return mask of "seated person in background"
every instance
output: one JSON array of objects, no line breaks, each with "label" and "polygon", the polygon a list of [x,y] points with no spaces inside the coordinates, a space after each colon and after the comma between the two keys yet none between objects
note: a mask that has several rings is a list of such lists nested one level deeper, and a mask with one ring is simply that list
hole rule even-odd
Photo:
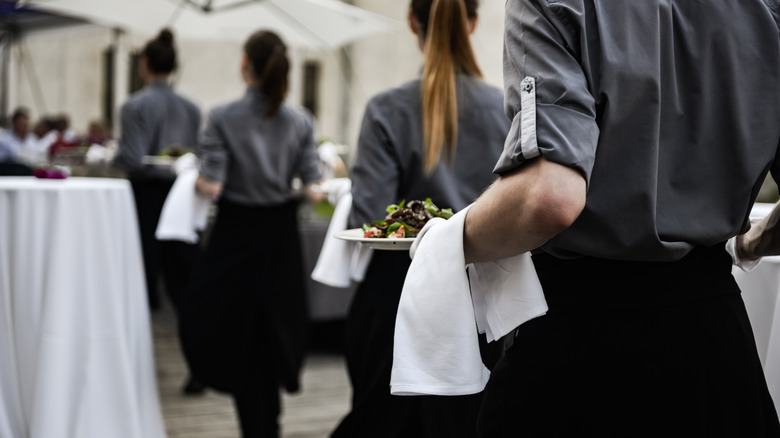
[{"label": "seated person in background", "polygon": [[50,157],[54,157],[57,153],[79,145],[80,144],[80,140],[74,131],[70,127],[69,117],[67,115],[61,114],[52,119],[53,126],[56,132],[56,139],[50,145],[48,149],[49,155]]},{"label": "seated person in background", "polygon": [[38,152],[44,157],[49,157],[51,147],[57,140],[59,136],[59,133],[56,128],[56,118],[52,116],[43,116],[36,124],[33,130],[34,133],[38,139],[37,149],[41,152]]},{"label": "seated person in background", "polygon": [[70,121],[69,117],[65,114],[61,114],[56,117],[55,127],[58,131],[63,142],[70,144],[74,144],[79,142],[79,139],[77,135],[70,126]]},{"label": "seated person in background", "polygon": [[0,132],[0,162],[9,162],[27,164],[32,164],[42,158],[39,152],[37,138],[30,130],[30,119],[29,112],[26,108],[20,107],[14,111],[12,118],[12,123],[9,130]]},{"label": "seated person in background", "polygon": [[89,123],[86,141],[87,145],[97,144],[105,146],[107,142],[111,139],[110,132],[107,125],[104,121],[98,120],[94,120]]}]

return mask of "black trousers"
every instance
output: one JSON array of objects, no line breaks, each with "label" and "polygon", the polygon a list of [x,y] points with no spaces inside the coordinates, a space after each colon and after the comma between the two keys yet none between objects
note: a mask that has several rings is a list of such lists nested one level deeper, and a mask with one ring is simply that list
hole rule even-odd
[{"label": "black trousers", "polygon": [[297,202],[268,207],[248,206],[233,203],[223,198],[219,202],[217,219],[202,258],[198,262],[186,294],[179,320],[179,334],[185,359],[192,371],[204,385],[233,397],[243,437],[278,437],[281,387],[290,392],[298,391],[308,335],[308,307],[297,221]]},{"label": "black trousers", "polygon": [[174,309],[178,313],[180,306],[181,297],[189,279],[192,267],[198,255],[198,246],[178,241],[157,241],[155,233],[165,199],[173,184],[173,180],[142,178],[135,179],[131,178],[130,181],[133,189],[139,225],[149,305],[151,309],[158,309],[161,305],[161,298],[159,290],[160,279],[162,278],[165,290]]},{"label": "black trousers", "polygon": [[[262,371],[249,376],[240,389],[231,394],[239,422],[242,438],[279,438],[279,417],[281,413],[281,402],[279,381],[273,368],[273,361],[262,360],[256,356],[252,356],[250,360],[253,360],[252,368]],[[269,332],[257,333],[257,348],[265,348],[271,341]]]},{"label": "black trousers", "polygon": [[731,258],[720,245],[713,248],[701,248],[676,263],[639,263],[610,261],[589,258],[564,261],[543,254],[533,257],[550,308],[547,314],[518,327],[513,345],[496,366],[486,389],[479,424],[480,437],[617,437],[780,437],[780,425],[767,387],[740,291],[731,275]]},{"label": "black trousers", "polygon": [[[351,409],[332,434],[334,438],[357,437],[413,437],[417,438],[434,437],[475,437],[477,416],[482,398],[481,394],[462,396],[395,396],[390,394],[390,377],[392,368],[394,327],[404,279],[410,264],[409,254],[405,251],[375,251],[364,281],[356,292],[347,318],[345,352],[349,376],[353,392]],[[483,360],[489,368],[495,363],[503,348],[502,343],[498,341],[488,345],[482,338]]]}]

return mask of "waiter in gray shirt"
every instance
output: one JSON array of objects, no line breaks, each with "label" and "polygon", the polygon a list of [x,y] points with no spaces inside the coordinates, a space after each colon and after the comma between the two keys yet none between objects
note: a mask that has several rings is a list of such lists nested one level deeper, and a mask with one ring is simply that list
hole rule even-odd
[{"label": "waiter in gray shirt", "polygon": [[513,346],[495,369],[487,388],[479,423],[483,437],[534,436],[669,436],[780,436],[777,414],[768,391],[740,292],[731,274],[732,258],[724,247],[727,240],[749,229],[749,212],[767,172],[780,176],[780,81],[779,6],[777,0],[713,1],[645,0],[641,1],[509,0],[506,9],[505,68],[506,109],[514,123],[495,171],[502,176],[470,209],[464,229],[466,261],[496,260],[530,250],[549,305],[549,313],[518,327]]},{"label": "waiter in gray shirt", "polygon": [[[503,97],[500,89],[484,82],[469,37],[477,26],[479,1],[474,0],[409,0],[408,23],[424,55],[424,65],[420,77],[377,94],[367,103],[359,137],[356,161],[351,171],[353,201],[350,222],[353,228],[385,218],[387,205],[429,198],[439,207],[460,211],[474,201],[496,178],[491,171],[500,153],[511,122],[503,112]],[[391,395],[389,389],[392,364],[395,321],[405,277],[411,262],[407,251],[374,251],[363,281],[354,296],[347,319],[345,353],[353,395],[351,409],[331,434],[332,438],[370,437],[374,438],[427,437],[470,438],[476,435],[476,420],[482,394],[447,397],[399,397]],[[483,342],[484,361],[490,368],[501,351],[499,343],[487,345]]]},{"label": "waiter in gray shirt", "polygon": [[290,63],[286,44],[273,31],[259,30],[250,35],[243,47],[241,70],[247,89],[243,96],[209,111],[197,150],[201,165],[197,185],[199,192],[217,199],[218,211],[211,235],[195,271],[182,308],[179,331],[185,358],[198,379],[208,387],[232,395],[243,437],[279,437],[281,406],[280,387],[292,392],[298,391],[307,340],[308,312],[305,277],[298,221],[298,207],[303,198],[291,185],[295,176],[299,177],[311,202],[322,198],[310,189],[321,179],[313,118],[306,110],[286,104]]},{"label": "waiter in gray shirt", "polygon": [[143,50],[139,71],[146,84],[145,88],[133,95],[121,108],[121,135],[118,152],[113,162],[114,166],[126,172],[133,188],[138,216],[145,270],[149,304],[152,309],[158,309],[161,304],[158,288],[158,277],[161,271],[166,291],[174,308],[178,309],[181,294],[190,273],[191,265],[194,261],[197,247],[184,242],[155,240],[155,232],[164,201],[175,179],[175,174],[170,170],[143,164],[143,157],[157,154],[170,148],[195,149],[201,116],[199,108],[190,101],[174,92],[169,83],[169,76],[176,67],[176,53],[171,32],[163,29],[157,37],[146,44]]}]

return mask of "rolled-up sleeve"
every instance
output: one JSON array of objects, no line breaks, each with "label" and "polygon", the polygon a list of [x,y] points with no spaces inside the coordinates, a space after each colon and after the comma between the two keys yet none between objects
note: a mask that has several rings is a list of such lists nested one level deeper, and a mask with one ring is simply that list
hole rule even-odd
[{"label": "rolled-up sleeve", "polygon": [[208,115],[200,136],[196,153],[199,159],[201,176],[209,180],[223,182],[225,181],[226,177],[228,162],[228,154],[225,143],[225,137],[221,131],[219,114],[216,110],[212,110]]},{"label": "rolled-up sleeve", "polygon": [[572,44],[578,44],[576,35],[567,34],[564,25],[545,0],[508,0],[506,4],[504,54],[505,109],[513,124],[504,144],[504,150],[494,169],[497,174],[505,173],[540,155],[551,161],[578,169],[588,181],[593,167],[599,133],[596,117],[595,100],[588,86],[588,81],[577,55],[577,48],[572,49]]}]

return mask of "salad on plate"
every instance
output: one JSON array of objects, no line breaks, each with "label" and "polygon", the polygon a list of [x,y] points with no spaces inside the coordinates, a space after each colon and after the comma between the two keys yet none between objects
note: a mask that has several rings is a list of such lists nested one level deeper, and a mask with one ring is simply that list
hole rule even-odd
[{"label": "salad on plate", "polygon": [[448,219],[453,215],[452,208],[441,209],[434,204],[429,197],[425,201],[417,200],[413,200],[408,202],[402,201],[398,204],[392,204],[387,207],[387,214],[384,220],[373,221],[369,224],[364,224],[362,228],[364,234],[364,238],[385,238],[389,239],[410,238],[416,237],[427,222],[431,219],[437,217]]}]

